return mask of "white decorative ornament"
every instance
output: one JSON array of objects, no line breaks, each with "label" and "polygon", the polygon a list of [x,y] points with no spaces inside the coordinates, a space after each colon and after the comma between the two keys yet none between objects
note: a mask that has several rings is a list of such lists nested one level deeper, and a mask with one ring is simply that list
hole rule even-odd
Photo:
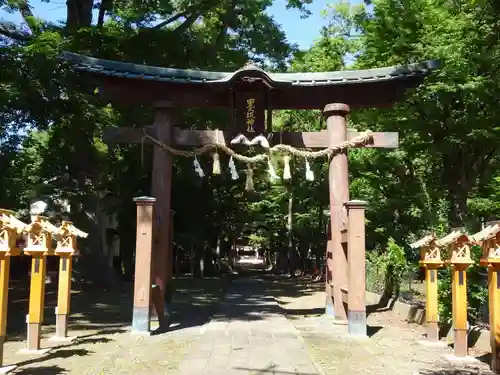
[{"label": "white decorative ornament", "polygon": [[272,182],[279,180],[280,178],[277,174],[271,162],[270,157],[268,160],[268,171],[271,183]]},{"label": "white decorative ornament", "polygon": [[48,206],[48,205],[46,202],[42,201],[36,201],[30,205],[30,214],[33,215],[39,215],[43,214],[46,210]]},{"label": "white decorative ornament", "polygon": [[232,180],[237,180],[239,177],[238,172],[237,172],[235,164],[232,156],[231,155],[229,162],[229,167],[231,175]]},{"label": "white decorative ornament", "polygon": [[248,146],[250,145],[250,142],[247,137],[243,134],[240,134],[232,140],[231,141],[230,143],[233,144],[239,144],[241,143]]},{"label": "white decorative ornament", "polygon": [[249,145],[255,145],[259,144],[260,146],[264,148],[269,149],[270,147],[268,140],[262,135],[260,135],[256,137],[252,139],[253,140],[249,142]]},{"label": "white decorative ornament", "polygon": [[270,147],[269,143],[265,136],[261,135],[258,136],[254,138],[250,141],[244,134],[239,134],[238,136],[233,139],[230,143],[233,144],[243,144],[247,146],[252,146],[259,145],[264,148],[269,149]]},{"label": "white decorative ornament", "polygon": [[284,180],[288,180],[291,179],[290,162],[290,157],[289,155],[285,155],[284,158],[284,169],[283,178]]},{"label": "white decorative ornament", "polygon": [[314,181],[314,173],[312,169],[311,170],[310,165],[307,159],[307,157],[305,162],[306,172],[306,180],[310,181]]},{"label": "white decorative ornament", "polygon": [[195,172],[199,175],[200,178],[202,178],[206,175],[205,174],[196,156],[195,157],[193,163]]}]

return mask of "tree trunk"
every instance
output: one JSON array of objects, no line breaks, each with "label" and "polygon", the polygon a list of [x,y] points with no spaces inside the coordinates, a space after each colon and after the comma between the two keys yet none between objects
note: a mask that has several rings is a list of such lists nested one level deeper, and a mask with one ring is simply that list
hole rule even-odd
[{"label": "tree trunk", "polygon": [[92,18],[93,0],[66,0],[67,7],[67,11],[66,28],[71,31],[75,31],[81,28],[91,26]]},{"label": "tree trunk", "polygon": [[119,218],[119,225],[118,229],[120,240],[120,254],[122,259],[123,265],[123,276],[124,280],[129,281],[133,279],[134,270],[135,266],[135,258],[134,254],[135,244],[135,230],[133,224],[132,226],[133,221],[131,219],[129,214],[125,212],[121,212]]},{"label": "tree trunk", "polygon": [[295,260],[294,237],[293,224],[294,202],[295,198],[292,184],[290,179],[288,186],[289,197],[288,204],[288,210],[287,233],[287,246],[288,252],[287,256],[288,260],[287,271],[293,276],[295,272],[296,263]]},{"label": "tree trunk", "polygon": [[190,252],[189,256],[190,262],[190,272],[192,277],[194,278],[195,276],[195,244],[193,240],[190,245]]},{"label": "tree trunk", "polygon": [[467,214],[467,201],[468,191],[464,191],[459,187],[452,187],[450,186],[448,190],[448,200],[450,204],[449,221],[451,227],[461,227],[466,224]]}]

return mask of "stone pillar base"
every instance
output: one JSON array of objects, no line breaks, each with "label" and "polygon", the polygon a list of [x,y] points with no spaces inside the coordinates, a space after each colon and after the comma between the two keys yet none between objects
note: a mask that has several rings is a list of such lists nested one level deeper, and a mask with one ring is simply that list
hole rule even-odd
[{"label": "stone pillar base", "polygon": [[68,335],[68,318],[67,314],[57,314],[56,317],[56,332],[55,337],[60,338],[66,338]]},{"label": "stone pillar base", "polygon": [[150,312],[149,307],[136,307],[134,306],[133,310],[132,331],[139,333],[150,333]]},{"label": "stone pillar base", "polygon": [[27,347],[28,351],[36,351],[40,350],[40,344],[41,324],[39,323],[28,323]]},{"label": "stone pillar base", "polygon": [[325,308],[325,315],[331,317],[335,317],[335,313],[333,304],[329,304],[327,300]]},{"label": "stone pillar base", "polygon": [[348,310],[348,331],[349,335],[359,337],[367,337],[366,311],[356,311]]},{"label": "stone pillar base", "polygon": [[436,322],[427,322],[426,325],[426,335],[427,341],[434,342],[438,342],[439,340],[439,330],[438,323]]},{"label": "stone pillar base", "polygon": [[468,348],[467,343],[468,345],[467,334],[467,329],[454,329],[454,355],[457,357],[466,357],[468,353]]}]

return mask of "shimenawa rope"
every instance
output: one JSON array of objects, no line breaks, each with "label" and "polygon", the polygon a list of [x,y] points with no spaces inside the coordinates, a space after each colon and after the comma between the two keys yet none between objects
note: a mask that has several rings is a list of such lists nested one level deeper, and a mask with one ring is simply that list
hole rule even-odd
[{"label": "shimenawa rope", "polygon": [[142,148],[145,140],[149,140],[156,145],[170,153],[177,156],[188,157],[193,157],[198,156],[210,151],[220,149],[228,155],[241,162],[248,164],[254,164],[269,160],[269,154],[275,152],[283,152],[288,153],[297,157],[312,158],[318,158],[326,156],[331,157],[347,149],[366,145],[373,141],[373,133],[368,130],[351,140],[342,142],[340,145],[329,147],[318,151],[300,150],[289,145],[279,144],[272,147],[265,153],[258,154],[254,156],[247,156],[239,154],[224,144],[218,143],[217,138],[215,143],[208,144],[190,151],[176,149],[161,142],[147,134],[144,135],[141,144]]}]

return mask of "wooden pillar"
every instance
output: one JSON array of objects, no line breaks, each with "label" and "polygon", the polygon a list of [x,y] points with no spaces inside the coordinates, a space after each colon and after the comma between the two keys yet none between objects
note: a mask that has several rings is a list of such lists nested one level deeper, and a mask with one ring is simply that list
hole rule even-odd
[{"label": "wooden pillar", "polygon": [[169,314],[171,311],[171,302],[173,290],[173,285],[174,265],[175,261],[174,256],[173,229],[174,211],[170,209],[168,219],[169,217],[168,224],[168,246],[167,273],[166,271],[167,279],[166,277],[167,283],[166,287],[165,300],[167,305],[165,310],[168,310]]},{"label": "wooden pillar", "polygon": [[348,281],[348,331],[350,335],[364,337],[367,335],[366,313],[366,273],[365,275],[366,263],[365,234],[365,212],[366,202],[358,200],[353,200],[345,203],[348,215]]},{"label": "wooden pillar", "polygon": [[425,264],[426,296],[426,335],[427,341],[434,342],[439,342],[438,310],[438,268],[442,265],[436,264]]},{"label": "wooden pillar", "polygon": [[[342,321],[347,321],[347,314],[342,299],[342,293],[341,288],[347,288],[347,262],[346,255],[343,248],[341,236],[341,231],[347,224],[347,214],[344,205],[349,199],[348,172],[348,159],[347,150],[332,157],[330,161],[329,170],[329,190],[332,248],[332,258],[331,262],[332,266],[328,271],[332,273],[333,293],[333,313],[336,319]],[[347,140],[347,121],[346,117],[350,111],[349,105],[339,103],[327,104],[323,111],[326,118],[329,142],[329,146],[336,146]],[[327,305],[326,310],[327,314],[331,314],[331,307]],[[326,292],[328,296],[331,288],[327,288]]]},{"label": "wooden pillar", "polygon": [[20,236],[26,229],[27,225],[16,219],[13,211],[2,209],[0,207],[0,374],[6,374],[16,369],[17,365],[3,366],[4,348],[4,344],[6,340],[7,321],[8,309],[8,298],[10,275],[10,270],[11,256],[19,256],[21,252],[17,245],[17,241]]},{"label": "wooden pillar", "polygon": [[8,308],[8,289],[9,285],[10,263],[10,257],[3,252],[0,255],[0,301],[1,299],[0,306],[0,373],[3,362],[3,346],[5,341],[6,333],[7,318]]},{"label": "wooden pillar", "polygon": [[152,239],[152,233],[154,206],[156,199],[151,197],[139,197],[134,199],[137,206],[137,224],[136,245],[135,266],[134,289],[132,331],[140,333],[149,333],[150,329],[150,321],[151,315],[150,311],[151,289]]},{"label": "wooden pillar", "polygon": [[452,302],[454,333],[454,354],[458,357],[466,357],[468,352],[467,339],[467,311],[468,307],[467,300],[467,289],[466,270],[469,264],[461,264],[457,263],[452,265]]},{"label": "wooden pillar", "polygon": [[491,368],[493,372],[500,373],[500,263],[495,263],[488,264],[488,274],[489,296],[489,311],[490,333],[490,340],[492,356]]},{"label": "wooden pillar", "polygon": [[56,331],[55,338],[63,339],[68,337],[68,316],[70,312],[71,281],[72,273],[72,254],[61,254],[59,257],[59,270],[58,293],[58,297],[56,311]]},{"label": "wooden pillar", "polygon": [[[152,186],[151,195],[156,198],[155,211],[155,219],[153,225],[153,252],[154,260],[152,271],[152,281],[160,288],[162,299],[160,299],[161,305],[155,308],[162,310],[168,317],[170,308],[165,303],[166,300],[170,300],[172,274],[171,269],[173,258],[171,242],[170,224],[171,218],[171,190],[172,168],[172,157],[170,153],[158,146],[154,146],[153,155]],[[160,103],[155,103],[155,117],[154,126],[156,138],[161,142],[167,145],[172,145],[172,135],[174,120],[174,114],[171,102],[162,102]],[[159,325],[163,325],[162,320]]]},{"label": "wooden pillar", "polygon": [[326,230],[327,236],[327,243],[325,255],[325,260],[321,272],[324,272],[325,278],[325,286],[326,290],[325,297],[325,315],[330,316],[334,316],[333,299],[332,274],[331,270],[332,266],[332,253],[333,255],[332,246],[331,230],[330,209],[323,212],[327,218]]},{"label": "wooden pillar", "polygon": [[45,254],[32,254],[32,258],[29,303],[28,322],[28,331],[27,350],[40,350],[40,345],[41,325],[43,321],[44,309],[45,280],[46,276],[46,266],[47,258]]}]

